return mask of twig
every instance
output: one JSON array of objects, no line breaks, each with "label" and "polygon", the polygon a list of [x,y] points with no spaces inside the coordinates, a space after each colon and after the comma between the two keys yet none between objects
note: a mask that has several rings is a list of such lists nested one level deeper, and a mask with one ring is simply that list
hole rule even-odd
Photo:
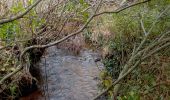
[{"label": "twig", "polygon": [[140,63],[142,61],[146,59],[152,55],[153,54],[169,46],[170,46],[170,42],[166,44],[157,49],[151,53],[146,56],[142,58],[135,62],[137,63],[133,64],[135,65],[131,67],[127,72],[122,75],[111,85],[104,91],[98,95],[93,99],[91,100],[96,100],[103,95],[108,92],[111,88],[117,84],[124,78],[129,74],[136,68],[137,68],[137,67]]},{"label": "twig", "polygon": [[130,4],[130,5],[123,7],[121,7],[114,11],[104,11],[97,14],[94,16],[104,15],[102,14],[107,14],[118,13],[132,7],[142,4],[146,3],[152,0],[144,0],[144,1]]},{"label": "twig", "polygon": [[[147,48],[142,51],[144,51],[143,55],[146,55],[149,51],[150,50],[154,48],[154,47],[164,43],[170,41],[170,38],[165,38],[165,39],[152,43],[150,43],[152,44],[147,47],[145,47]],[[156,40],[156,39],[155,38],[155,40]]]},{"label": "twig", "polygon": [[160,86],[161,85],[170,86],[170,83],[167,81],[163,81],[165,82],[161,82],[157,84],[156,84],[148,89],[147,88],[148,92],[146,94],[146,92],[142,94],[146,95],[151,92],[153,92],[150,90],[154,90],[153,89]]},{"label": "twig", "polygon": [[144,26],[143,20],[141,18],[140,22],[142,29],[146,37],[147,33]]},{"label": "twig", "polygon": [[170,8],[170,6],[168,6],[163,12],[162,11],[153,23],[152,23],[151,27],[147,33],[146,34],[146,35],[140,44],[135,52],[137,53],[142,47],[146,41],[152,30],[155,25],[160,17]]},{"label": "twig", "polygon": [[162,34],[158,40],[159,41],[163,39],[164,37],[170,33],[170,31],[165,32],[167,33]]},{"label": "twig", "polygon": [[0,51],[9,47],[10,47],[12,46],[8,45],[0,48]]},{"label": "twig", "polygon": [[100,0],[100,1],[96,8],[94,13],[87,21],[82,28],[81,27],[78,31],[74,32],[71,34],[57,41],[50,43],[46,45],[35,45],[28,47],[26,47],[22,53],[21,52],[20,59],[21,65],[14,71],[11,73],[10,73],[4,77],[0,80],[0,85],[7,79],[15,74],[21,70],[22,70],[23,66],[24,68],[23,63],[23,58],[25,53],[29,50],[35,48],[47,48],[51,46],[53,46],[64,41],[65,40],[73,36],[78,34],[83,31],[90,22],[94,17],[94,16],[98,10],[100,5],[102,1],[103,0]]},{"label": "twig", "polygon": [[156,20],[152,23],[151,27],[148,32],[147,34],[151,33],[152,30],[158,21],[162,16],[164,14],[170,9],[170,4],[167,8],[166,6],[166,9],[162,12],[158,15],[160,16],[157,16]]},{"label": "twig", "polygon": [[[95,10],[94,13],[86,22],[79,30],[70,34],[59,40],[53,42],[46,45],[35,45],[28,47],[26,47],[23,51],[20,56],[20,59],[21,65],[18,66],[16,70],[11,73],[10,73],[3,77],[0,81],[0,85],[7,79],[12,76],[14,75],[21,70],[22,70],[23,66],[23,58],[26,52],[31,49],[38,48],[47,48],[53,46],[62,42],[71,37],[76,35],[80,33],[84,30],[94,17],[104,14],[118,13],[124,10],[134,6],[137,5],[151,1],[152,0],[146,0],[142,2],[140,2],[130,5],[129,6],[118,9],[116,11],[108,12],[107,11],[105,12],[100,13],[96,14],[96,12],[97,12],[99,8],[101,3],[102,3],[103,0],[100,0],[100,1]],[[17,18],[13,19],[12,21],[18,19],[19,18]],[[9,22],[11,21],[11,20],[6,21]],[[41,0],[39,0],[40,3]]]},{"label": "twig", "polygon": [[22,69],[23,68],[19,65],[16,70],[10,73],[3,77],[0,81],[0,85],[2,85],[4,81],[8,79],[10,77],[14,75]]},{"label": "twig", "polygon": [[3,19],[0,20],[0,24],[4,24],[10,22],[12,22],[13,21],[21,18],[25,15],[37,5],[43,0],[39,0],[37,1],[26,9],[25,11],[15,16],[9,18]]},{"label": "twig", "polygon": [[137,61],[133,67],[131,68],[124,74],[116,80],[113,84],[109,86],[106,90],[99,94],[94,98],[91,100],[96,100],[100,97],[108,92],[111,88],[117,84],[130,73],[137,67],[140,62],[140,61],[141,60]]},{"label": "twig", "polygon": [[[145,33],[146,35],[142,41],[141,42],[137,49],[135,50],[134,55],[133,57],[133,55],[131,56],[129,62],[128,60],[127,64],[124,65],[126,66],[124,66],[122,71],[121,72],[119,76],[120,77],[127,71],[132,64],[135,59],[137,59],[137,57],[141,58],[140,59],[142,58],[140,57],[139,56],[143,53],[143,49],[142,51],[139,51],[143,46],[151,32],[152,29],[157,22],[160,17],[170,8],[170,6],[168,6],[164,11],[159,14],[157,18],[152,24],[150,30],[146,33]],[[114,95],[116,96],[118,92],[121,85],[119,84],[117,84],[114,88],[114,92],[115,94]],[[145,29],[143,30],[145,31]]]},{"label": "twig", "polygon": [[170,42],[167,43],[160,47],[156,49],[142,58],[143,60],[146,59],[157,52],[163,49],[164,48],[168,47],[169,45],[170,47]]}]

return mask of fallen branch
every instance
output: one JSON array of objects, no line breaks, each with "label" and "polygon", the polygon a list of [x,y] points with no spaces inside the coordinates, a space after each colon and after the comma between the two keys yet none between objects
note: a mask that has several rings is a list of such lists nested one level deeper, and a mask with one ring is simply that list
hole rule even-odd
[{"label": "fallen branch", "polygon": [[133,65],[131,69],[130,69],[124,74],[120,77],[111,85],[104,91],[99,94],[94,98],[91,100],[96,100],[100,97],[108,92],[111,88],[117,84],[129,74],[135,69],[140,62],[140,60],[136,62],[134,66]]},{"label": "fallen branch", "polygon": [[137,61],[136,62],[134,65],[134,66],[131,67],[127,72],[122,75],[113,83],[111,84],[113,85],[111,85],[104,91],[99,94],[94,98],[91,100],[96,100],[100,97],[105,94],[110,90],[113,88],[111,87],[113,87],[117,84],[128,75],[135,69],[137,68],[137,67],[140,63],[142,61],[148,58],[152,55],[165,48],[169,46],[170,46],[170,42],[166,44],[153,51],[152,53],[148,54],[148,55],[141,58]]},{"label": "fallen branch", "polygon": [[[146,32],[144,27],[143,25],[142,28],[144,28],[143,31],[144,31],[146,35],[142,41],[141,42],[137,49],[134,51],[134,57],[133,55],[131,56],[129,61],[128,61],[126,65],[125,63],[125,67],[124,65],[123,69],[119,75],[120,78],[127,70],[128,70],[131,65],[132,67],[132,64],[135,60],[136,59],[139,57],[140,58],[142,58],[138,56],[143,56],[140,54],[144,53],[140,51],[143,51],[141,49],[144,45],[149,36],[150,35],[153,28],[158,21],[165,12],[168,11],[168,10],[170,7],[169,5],[167,8],[166,6],[166,9],[157,16],[156,20],[152,23],[151,27],[148,32]],[[117,94],[121,85],[119,84],[117,84],[114,88],[114,94],[115,92],[114,96],[117,96]]]},{"label": "fallen branch", "polygon": [[[158,44],[162,43],[163,42],[169,41],[170,40],[169,38],[165,40],[159,41],[153,44],[147,48],[140,51],[139,51],[143,46],[151,32],[151,31],[156,23],[157,23],[157,21],[170,7],[169,5],[162,13],[160,13],[156,20],[156,21],[153,22],[151,27],[149,31],[148,30],[147,34],[144,28],[144,26],[142,26],[143,30],[144,31],[146,35],[142,42],[140,43],[139,47],[135,50],[133,51],[132,55],[129,60],[123,68],[122,72],[120,74],[118,79],[110,86],[104,91],[97,96],[92,100],[94,100],[98,99],[98,98],[106,93],[114,86],[115,86],[114,89],[114,93],[115,93],[114,95],[116,96],[120,86],[120,84],[118,84],[120,81],[132,71],[140,64],[140,62],[146,59],[155,53],[169,46],[170,46],[170,43],[168,43],[158,48],[152,52],[147,55],[146,55],[142,58],[141,58],[142,56],[142,54],[146,52]],[[138,56],[139,58],[139,59],[135,64],[134,66],[129,69],[129,68],[132,64],[134,60],[138,58]],[[161,40],[161,37],[162,39],[164,35],[161,36],[159,40]],[[165,35],[169,33],[170,32],[166,32]],[[140,56],[141,56],[140,58],[139,56]]]}]

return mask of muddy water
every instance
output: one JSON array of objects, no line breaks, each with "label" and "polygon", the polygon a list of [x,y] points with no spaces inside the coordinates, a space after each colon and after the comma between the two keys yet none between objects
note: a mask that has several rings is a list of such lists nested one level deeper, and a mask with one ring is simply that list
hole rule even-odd
[{"label": "muddy water", "polygon": [[69,100],[90,100],[99,92],[98,87],[97,85],[99,80],[98,75],[99,77],[99,72],[103,69],[103,65],[100,61],[96,62],[95,60],[100,58],[100,54],[85,49],[81,51],[79,55],[74,55],[66,50],[57,49],[56,47],[51,47],[46,50],[45,56],[40,60],[39,67],[41,71],[43,82],[42,86],[40,84],[39,90],[29,96],[26,97],[21,99],[22,100]]}]

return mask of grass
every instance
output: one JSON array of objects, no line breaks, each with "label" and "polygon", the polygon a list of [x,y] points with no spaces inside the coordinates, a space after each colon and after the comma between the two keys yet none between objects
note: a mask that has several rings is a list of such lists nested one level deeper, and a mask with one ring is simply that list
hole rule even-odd
[{"label": "grass", "polygon": [[[122,65],[124,65],[132,52],[134,45],[138,45],[142,39],[145,35],[142,29],[140,24],[140,20],[142,20],[144,24],[146,31],[150,30],[151,25],[156,19],[158,15],[169,3],[169,1],[165,0],[161,3],[159,0],[155,0],[145,5],[138,6],[127,10],[122,12],[118,14],[113,14],[110,19],[110,16],[103,16],[94,21],[93,26],[95,31],[91,30],[91,34],[96,34],[91,36],[91,41],[95,40],[100,47],[103,48],[104,55],[110,54],[112,57],[104,56],[104,62],[105,68],[104,74],[101,78],[101,87],[106,88],[112,84],[110,83],[117,78],[116,73],[119,74]],[[168,78],[170,70],[164,70],[169,68],[169,62],[164,62],[163,59],[169,60],[170,55],[166,52],[170,49],[168,48],[154,55],[149,59],[148,59],[140,65],[140,67],[127,77],[121,84],[123,85],[119,94],[118,100],[132,100],[130,99],[137,100],[142,99],[146,100],[153,99],[163,99],[167,100],[170,98],[169,91],[170,88],[169,83],[169,78]],[[155,37],[164,32],[168,31],[170,23],[168,21],[170,17],[167,15],[170,13],[169,11],[163,15],[155,25],[153,29],[145,46],[152,42]],[[109,90],[109,97],[113,99],[113,92]],[[106,32],[109,32],[111,34],[110,38],[105,37]],[[102,40],[100,34],[102,34]]]},{"label": "grass", "polygon": [[[152,23],[154,22],[158,15],[170,2],[169,0],[153,0],[152,2],[142,5],[128,9],[118,14],[112,14],[108,15],[100,16],[94,19],[88,27],[83,33],[84,37],[80,36],[76,36],[63,43],[58,46],[65,47],[76,53],[78,53],[84,45],[84,41],[91,45],[97,49],[101,50],[103,57],[103,61],[106,68],[105,71],[101,72],[101,85],[102,89],[108,87],[118,76],[123,66],[131,55],[134,45],[138,45],[145,35],[142,29],[140,24],[140,20],[142,20],[147,32],[150,28]],[[48,19],[39,20],[39,16],[37,14],[34,10],[32,11],[23,19],[9,23],[0,27],[0,38],[6,41],[1,41],[0,46],[4,46],[7,44],[20,46],[19,51],[20,51],[26,46],[30,46],[36,44],[47,43],[56,39],[63,37],[76,30],[86,21],[89,16],[89,12],[80,12],[89,5],[83,2],[77,6],[73,2],[69,2],[65,10],[64,17],[58,18],[57,16],[59,15],[55,8],[53,12],[43,15]],[[120,91],[118,99],[120,100],[143,99],[151,99],[152,97],[155,99],[161,99],[159,98],[168,99],[169,97],[169,61],[167,62],[165,61],[169,59],[169,47],[163,51],[153,56],[146,61],[141,63],[140,67],[131,74],[122,82],[123,86]],[[0,57],[0,64],[3,65],[0,69],[1,77],[15,69],[14,65],[15,66],[19,64],[17,56],[10,47],[9,50],[4,50]],[[146,46],[153,41],[153,39],[161,33],[165,32],[169,29],[170,23],[170,10],[167,13],[163,15],[155,25],[147,41]],[[48,37],[48,40],[44,39],[40,41],[35,40],[23,42],[18,42],[13,40],[22,40],[26,38],[31,38],[37,35],[36,33],[36,29],[46,22],[44,21],[49,20],[45,23],[50,26],[45,28],[45,32],[41,34],[44,38]],[[17,77],[13,77],[7,81],[13,83],[12,85],[7,84],[9,90],[12,97],[14,97],[18,94],[16,94],[18,84],[16,83]],[[62,34],[57,34],[61,27],[57,24],[62,24],[64,19],[63,18],[67,17],[73,13],[76,8],[78,12],[75,14],[78,14],[75,19],[71,17],[66,23],[66,26],[61,33]],[[15,13],[24,8],[20,2],[17,6],[14,6],[10,12]],[[34,61],[35,55],[33,51],[37,52],[41,54],[38,50],[33,50],[29,52],[31,62]],[[113,96],[113,92],[109,90],[109,97],[112,98]],[[17,74],[25,77],[22,72]],[[160,85],[158,84],[164,82],[167,84]],[[62,6],[57,9],[61,10]],[[29,74],[29,76],[33,77]],[[79,41],[79,43],[76,42]]]}]

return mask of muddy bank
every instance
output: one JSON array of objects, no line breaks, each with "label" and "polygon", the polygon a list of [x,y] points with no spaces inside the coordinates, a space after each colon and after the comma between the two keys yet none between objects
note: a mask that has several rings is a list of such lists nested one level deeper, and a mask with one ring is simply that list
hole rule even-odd
[{"label": "muddy bank", "polygon": [[81,50],[80,54],[79,55],[75,55],[67,50],[56,49],[58,48],[54,46],[47,49],[46,50],[40,61],[36,67],[40,70],[42,82],[41,83],[38,87],[38,90],[27,96],[21,98],[20,100],[45,100],[43,99],[50,100],[89,100],[95,96],[99,91],[98,87],[99,75],[100,71],[103,69],[103,65],[100,61],[96,60],[101,58],[100,54],[92,51],[92,50],[85,49]]}]

